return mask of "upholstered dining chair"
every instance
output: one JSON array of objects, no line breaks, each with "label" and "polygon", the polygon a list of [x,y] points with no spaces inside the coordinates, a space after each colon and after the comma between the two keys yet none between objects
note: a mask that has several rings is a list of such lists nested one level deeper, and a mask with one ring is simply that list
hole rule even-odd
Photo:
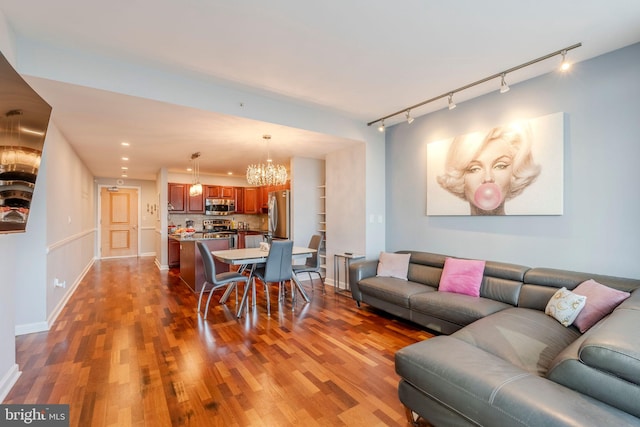
[{"label": "upholstered dining chair", "polygon": [[199,298],[197,312],[200,313],[201,302],[206,288],[209,288],[209,294],[206,305],[204,315],[204,319],[206,319],[208,312],[211,298],[215,290],[231,285],[236,287],[238,282],[248,282],[248,277],[237,272],[225,272],[216,274],[215,269],[215,262],[212,254],[207,245],[200,241],[196,242],[204,264],[205,282],[203,283]]},{"label": "upholstered dining chair", "polygon": [[311,274],[316,273],[321,281],[323,293],[325,293],[324,281],[320,272],[321,269],[320,264],[320,258],[318,252],[320,247],[322,243],[323,237],[320,235],[313,235],[311,239],[308,247],[316,250],[310,257],[306,258],[306,263],[302,265],[293,265],[292,268],[294,274],[303,273],[308,273],[311,282],[312,290],[313,292],[313,280]]},{"label": "upholstered dining chair", "polygon": [[[264,241],[264,235],[260,234],[255,234],[251,235],[244,235],[244,248],[257,248],[261,245],[259,244]],[[238,273],[244,273],[248,267],[246,264],[239,266]],[[263,264],[252,264],[252,268],[263,266]]]},{"label": "upholstered dining chair", "polygon": [[[292,261],[293,241],[289,240],[273,240],[271,244],[265,265],[254,270],[254,275],[264,283],[265,292],[267,303],[267,314],[270,315],[270,306],[269,283],[278,283],[278,292],[279,300],[282,298],[284,282],[292,279]],[[292,299],[295,295],[295,290],[292,288]]]}]

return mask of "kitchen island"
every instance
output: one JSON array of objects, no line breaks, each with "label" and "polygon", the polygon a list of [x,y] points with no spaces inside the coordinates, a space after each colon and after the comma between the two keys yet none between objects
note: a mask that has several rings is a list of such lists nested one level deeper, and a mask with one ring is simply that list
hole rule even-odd
[{"label": "kitchen island", "polygon": [[[205,233],[196,233],[192,236],[188,237],[183,237],[179,234],[173,235],[169,235],[169,239],[177,240],[180,244],[180,276],[183,282],[194,292],[199,293],[205,280],[204,267],[201,255],[196,245],[196,241],[201,241],[206,244],[210,251],[223,250],[232,248],[232,238],[230,235]],[[223,272],[229,271],[229,265],[216,260],[216,274]]]}]

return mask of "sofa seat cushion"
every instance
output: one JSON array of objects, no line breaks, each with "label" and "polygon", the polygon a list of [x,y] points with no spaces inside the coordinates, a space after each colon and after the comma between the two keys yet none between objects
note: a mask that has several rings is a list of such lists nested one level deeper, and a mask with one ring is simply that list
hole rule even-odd
[{"label": "sofa seat cushion", "polygon": [[[424,396],[461,415],[467,422],[456,423],[457,419],[450,419],[445,425],[524,426],[625,426],[637,425],[637,418],[546,379],[525,371],[502,359],[452,336],[436,336],[400,349],[395,356],[395,367],[398,374],[405,382]],[[407,405],[406,394],[401,386],[399,395],[402,402]],[[559,327],[565,329],[557,321],[545,316]]]},{"label": "sofa seat cushion", "polygon": [[451,336],[473,345],[501,358],[526,371],[539,376],[545,376],[549,367],[556,356],[581,335],[575,327],[564,327],[554,319],[537,310],[521,308],[510,308],[481,319],[466,327],[456,332]]},{"label": "sofa seat cushion", "polygon": [[381,300],[406,308],[410,308],[409,299],[414,295],[421,293],[432,293],[436,291],[435,288],[419,283],[391,277],[370,277],[360,281],[359,284],[360,291],[364,294],[369,295]]},{"label": "sofa seat cushion", "polygon": [[410,307],[412,311],[429,315],[458,325],[465,326],[477,320],[502,310],[512,307],[508,304],[486,298],[469,296],[461,294],[445,292],[433,292],[431,293],[422,293],[414,294],[410,299]]}]

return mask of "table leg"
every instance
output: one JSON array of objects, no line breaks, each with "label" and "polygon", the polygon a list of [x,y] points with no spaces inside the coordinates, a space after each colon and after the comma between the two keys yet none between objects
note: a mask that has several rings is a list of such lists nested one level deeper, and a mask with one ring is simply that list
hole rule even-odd
[{"label": "table leg", "polygon": [[235,288],[237,285],[238,284],[234,282],[231,286],[227,287],[219,302],[222,304],[225,304],[229,297],[231,293]]},{"label": "table leg", "polygon": [[338,259],[336,255],[334,255],[334,293],[336,293],[338,288],[339,276],[339,270],[337,262],[338,262]]},{"label": "table leg", "polygon": [[250,272],[248,280],[246,284],[240,304],[238,307],[236,318],[240,318],[246,303],[248,311],[248,303],[247,299],[248,297],[249,289],[253,288],[254,298],[255,302],[255,288],[253,280],[253,268]]},{"label": "table leg", "polygon": [[311,301],[310,300],[308,296],[304,290],[300,282],[299,282],[295,273],[292,273],[292,279],[296,286],[296,287],[303,297],[307,303]]},{"label": "table leg", "polygon": [[349,258],[345,257],[344,259],[345,273],[345,291],[349,291],[350,290],[349,277]]}]

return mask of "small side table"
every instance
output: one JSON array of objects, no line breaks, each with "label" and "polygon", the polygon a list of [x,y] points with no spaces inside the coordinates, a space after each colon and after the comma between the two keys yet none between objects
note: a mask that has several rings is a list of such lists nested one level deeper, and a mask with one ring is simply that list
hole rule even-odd
[{"label": "small side table", "polygon": [[345,291],[350,291],[349,276],[349,267],[352,260],[362,259],[366,256],[357,254],[349,253],[340,253],[338,254],[334,254],[334,293],[337,292],[338,288],[340,273],[340,260],[342,259],[344,263],[345,281]]}]

